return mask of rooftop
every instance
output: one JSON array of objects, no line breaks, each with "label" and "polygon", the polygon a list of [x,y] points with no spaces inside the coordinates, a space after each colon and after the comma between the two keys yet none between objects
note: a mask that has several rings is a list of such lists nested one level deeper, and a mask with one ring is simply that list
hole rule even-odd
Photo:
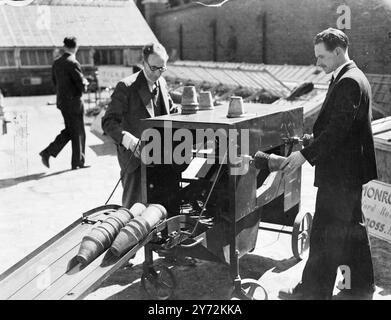
[{"label": "rooftop", "polygon": [[[207,82],[215,84],[223,84],[235,87],[239,87],[250,88],[254,90],[264,89],[278,97],[285,98],[292,89],[305,82],[313,82],[315,90],[312,93],[302,96],[294,101],[288,102],[284,99],[280,101],[275,102],[275,104],[286,103],[290,105],[299,105],[304,107],[304,114],[308,115],[317,111],[321,106],[327,91],[331,74],[326,74],[320,68],[313,65],[306,66],[294,65],[273,65],[241,63],[202,61],[176,61],[171,63],[166,75],[168,78],[179,79],[184,81],[189,80],[196,82]],[[385,74],[366,74],[371,85],[373,98],[373,108],[377,115],[382,117],[387,115],[391,115],[391,75]]]},{"label": "rooftop", "polygon": [[76,0],[37,0],[31,5],[23,7],[0,6],[0,31],[1,47],[60,47],[65,36],[73,35],[77,37],[80,46],[142,46],[148,43],[158,41],[134,2],[121,0],[88,0],[84,1]]}]

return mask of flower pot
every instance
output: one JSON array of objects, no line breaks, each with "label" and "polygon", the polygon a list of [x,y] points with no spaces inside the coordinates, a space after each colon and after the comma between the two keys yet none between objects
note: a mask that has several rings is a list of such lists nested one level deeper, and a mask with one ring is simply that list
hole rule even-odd
[{"label": "flower pot", "polygon": [[77,257],[78,262],[84,265],[89,263],[94,260],[97,256],[104,251],[104,245],[96,238],[91,237],[87,235],[87,236],[83,237],[83,239],[81,243]]},{"label": "flower pot", "polygon": [[135,245],[139,242],[137,237],[133,229],[130,227],[128,228],[127,226],[121,229],[121,230],[112,244],[110,250],[114,255],[118,257]]}]

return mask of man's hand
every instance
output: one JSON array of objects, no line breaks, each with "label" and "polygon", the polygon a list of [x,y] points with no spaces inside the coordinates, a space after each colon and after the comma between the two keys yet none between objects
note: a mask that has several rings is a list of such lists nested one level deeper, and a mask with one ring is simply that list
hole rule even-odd
[{"label": "man's hand", "polygon": [[170,111],[170,114],[174,113],[178,113],[178,106],[175,104],[173,104],[169,111]]},{"label": "man's hand", "polygon": [[279,170],[283,170],[284,173],[289,173],[295,170],[301,166],[306,162],[306,160],[300,151],[295,151],[288,157],[284,160],[280,166]]},{"label": "man's hand", "polygon": [[[140,158],[140,146],[139,139],[134,136],[130,133],[126,131],[122,131],[123,136],[122,140],[122,144],[126,149],[130,150],[134,153],[137,158]],[[137,145],[137,149],[136,147]]]},{"label": "man's hand", "polygon": [[83,77],[82,83],[83,83],[84,88],[84,92],[87,92],[88,91],[89,81],[85,78]]},{"label": "man's hand", "polygon": [[313,134],[304,134],[302,138],[303,147],[305,147],[309,145],[313,142],[314,136],[313,138]]},{"label": "man's hand", "polygon": [[134,152],[136,158],[141,158],[141,142],[139,139],[139,141],[136,148]]}]

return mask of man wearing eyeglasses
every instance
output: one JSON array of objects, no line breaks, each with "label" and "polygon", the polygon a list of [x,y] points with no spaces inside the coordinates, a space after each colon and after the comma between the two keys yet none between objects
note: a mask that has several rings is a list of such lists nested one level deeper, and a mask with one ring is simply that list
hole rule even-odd
[{"label": "man wearing eyeglasses", "polygon": [[[102,120],[102,127],[105,133],[115,140],[117,148],[117,154],[119,163],[121,170],[121,180],[123,188],[122,205],[129,208],[135,203],[141,201],[140,139],[142,131],[141,120],[147,118],[168,114],[173,106],[173,103],[168,92],[166,82],[162,76],[163,72],[167,70],[167,65],[168,56],[164,47],[160,44],[150,44],[143,47],[143,69],[120,81],[117,85],[111,97],[111,101],[105,114]],[[130,156],[134,153],[133,157]]]}]

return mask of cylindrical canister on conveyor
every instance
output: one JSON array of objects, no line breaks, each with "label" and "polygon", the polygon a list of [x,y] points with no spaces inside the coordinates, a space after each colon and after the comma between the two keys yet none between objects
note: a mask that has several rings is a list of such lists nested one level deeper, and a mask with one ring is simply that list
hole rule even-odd
[{"label": "cylindrical canister on conveyor", "polygon": [[142,203],[136,203],[131,209],[121,208],[113,212],[98,226],[93,228],[90,233],[83,238],[77,256],[78,261],[83,264],[88,264],[98,256],[105,250],[110,247],[110,246],[122,228],[132,219],[139,216],[146,208]]},{"label": "cylindrical canister on conveyor", "polygon": [[157,204],[152,204],[148,206],[148,208],[142,213],[141,217],[147,222],[149,230],[156,226],[159,222],[167,217],[167,212],[165,208],[161,205]]},{"label": "cylindrical canister on conveyor", "polygon": [[162,206],[157,204],[151,204],[145,209],[141,215],[129,221],[125,227],[123,227],[115,239],[110,249],[112,253],[116,256],[120,256],[127,251],[132,247],[144,239],[153,228],[161,221],[167,217],[167,213],[166,209]]},{"label": "cylindrical canister on conveyor", "polygon": [[280,167],[283,162],[286,158],[282,156],[280,156],[273,154],[268,154],[261,151],[259,151],[255,154],[254,159],[254,164],[257,169],[263,170],[267,170],[271,172],[280,170]]}]

